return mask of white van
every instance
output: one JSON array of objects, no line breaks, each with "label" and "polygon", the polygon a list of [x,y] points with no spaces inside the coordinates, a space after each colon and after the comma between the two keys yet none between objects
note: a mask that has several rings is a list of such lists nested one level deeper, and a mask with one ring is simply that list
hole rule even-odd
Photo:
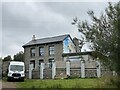
[{"label": "white van", "polygon": [[24,62],[16,61],[11,61],[9,65],[8,70],[7,81],[14,80],[19,80],[24,81],[25,75],[25,67]]}]

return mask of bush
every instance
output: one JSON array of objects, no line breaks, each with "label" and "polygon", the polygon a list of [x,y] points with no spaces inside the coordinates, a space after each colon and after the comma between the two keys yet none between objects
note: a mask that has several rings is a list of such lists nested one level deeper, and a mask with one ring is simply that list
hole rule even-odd
[{"label": "bush", "polygon": [[110,79],[111,84],[118,88],[120,88],[120,77],[115,77]]}]

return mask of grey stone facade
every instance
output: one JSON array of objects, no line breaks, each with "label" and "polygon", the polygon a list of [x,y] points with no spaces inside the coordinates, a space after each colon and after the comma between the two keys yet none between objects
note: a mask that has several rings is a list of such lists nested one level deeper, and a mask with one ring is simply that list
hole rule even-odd
[{"label": "grey stone facade", "polygon": [[[54,60],[59,62],[63,61],[62,52],[63,54],[63,49],[62,42],[57,43],[48,44],[33,46],[25,47],[24,49],[25,57],[24,61],[26,66],[26,70],[28,70],[30,62],[30,61],[35,60],[35,69],[39,67],[39,60],[44,60],[44,63],[48,63],[49,58],[50,59],[54,59]],[[50,56],[49,54],[49,50],[48,47],[50,46],[53,45],[55,50],[55,54]],[[44,47],[44,49],[45,51],[44,50],[45,55],[43,56],[39,56],[39,47]],[[30,53],[30,49],[33,48],[35,48],[36,52],[35,50],[36,54],[35,57],[31,57]]]}]

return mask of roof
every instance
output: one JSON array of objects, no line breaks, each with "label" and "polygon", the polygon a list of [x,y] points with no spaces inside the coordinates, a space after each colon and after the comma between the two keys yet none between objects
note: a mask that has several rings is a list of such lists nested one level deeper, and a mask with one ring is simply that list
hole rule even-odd
[{"label": "roof", "polygon": [[65,57],[69,56],[73,56],[86,55],[90,55],[94,57],[95,58],[103,59],[107,59],[108,57],[99,52],[95,51],[89,51],[87,52],[82,52],[70,53],[63,53],[62,56]]},{"label": "roof", "polygon": [[62,56],[64,57],[69,56],[73,56],[86,55],[92,55],[93,53],[93,51],[89,51],[91,52],[82,52],[70,53],[63,53]]},{"label": "roof", "polygon": [[33,45],[46,44],[50,43],[59,42],[63,41],[65,38],[69,36],[70,38],[70,35],[68,34],[64,35],[57,36],[45,38],[40,39],[32,40],[24,45],[22,46],[24,47]]},{"label": "roof", "polygon": [[24,65],[24,62],[16,61],[12,61],[11,60],[10,65]]}]

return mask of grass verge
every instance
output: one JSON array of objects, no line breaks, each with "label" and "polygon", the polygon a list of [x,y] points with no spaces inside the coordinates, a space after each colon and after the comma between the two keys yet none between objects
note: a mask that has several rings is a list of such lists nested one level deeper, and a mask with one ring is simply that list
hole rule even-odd
[{"label": "grass verge", "polygon": [[84,78],[86,79],[70,79],[56,80],[43,80],[35,79],[29,80],[25,80],[25,82],[21,82],[17,83],[17,87],[20,88],[115,88],[115,86],[111,84],[109,79],[107,78],[94,78],[90,79]]}]

